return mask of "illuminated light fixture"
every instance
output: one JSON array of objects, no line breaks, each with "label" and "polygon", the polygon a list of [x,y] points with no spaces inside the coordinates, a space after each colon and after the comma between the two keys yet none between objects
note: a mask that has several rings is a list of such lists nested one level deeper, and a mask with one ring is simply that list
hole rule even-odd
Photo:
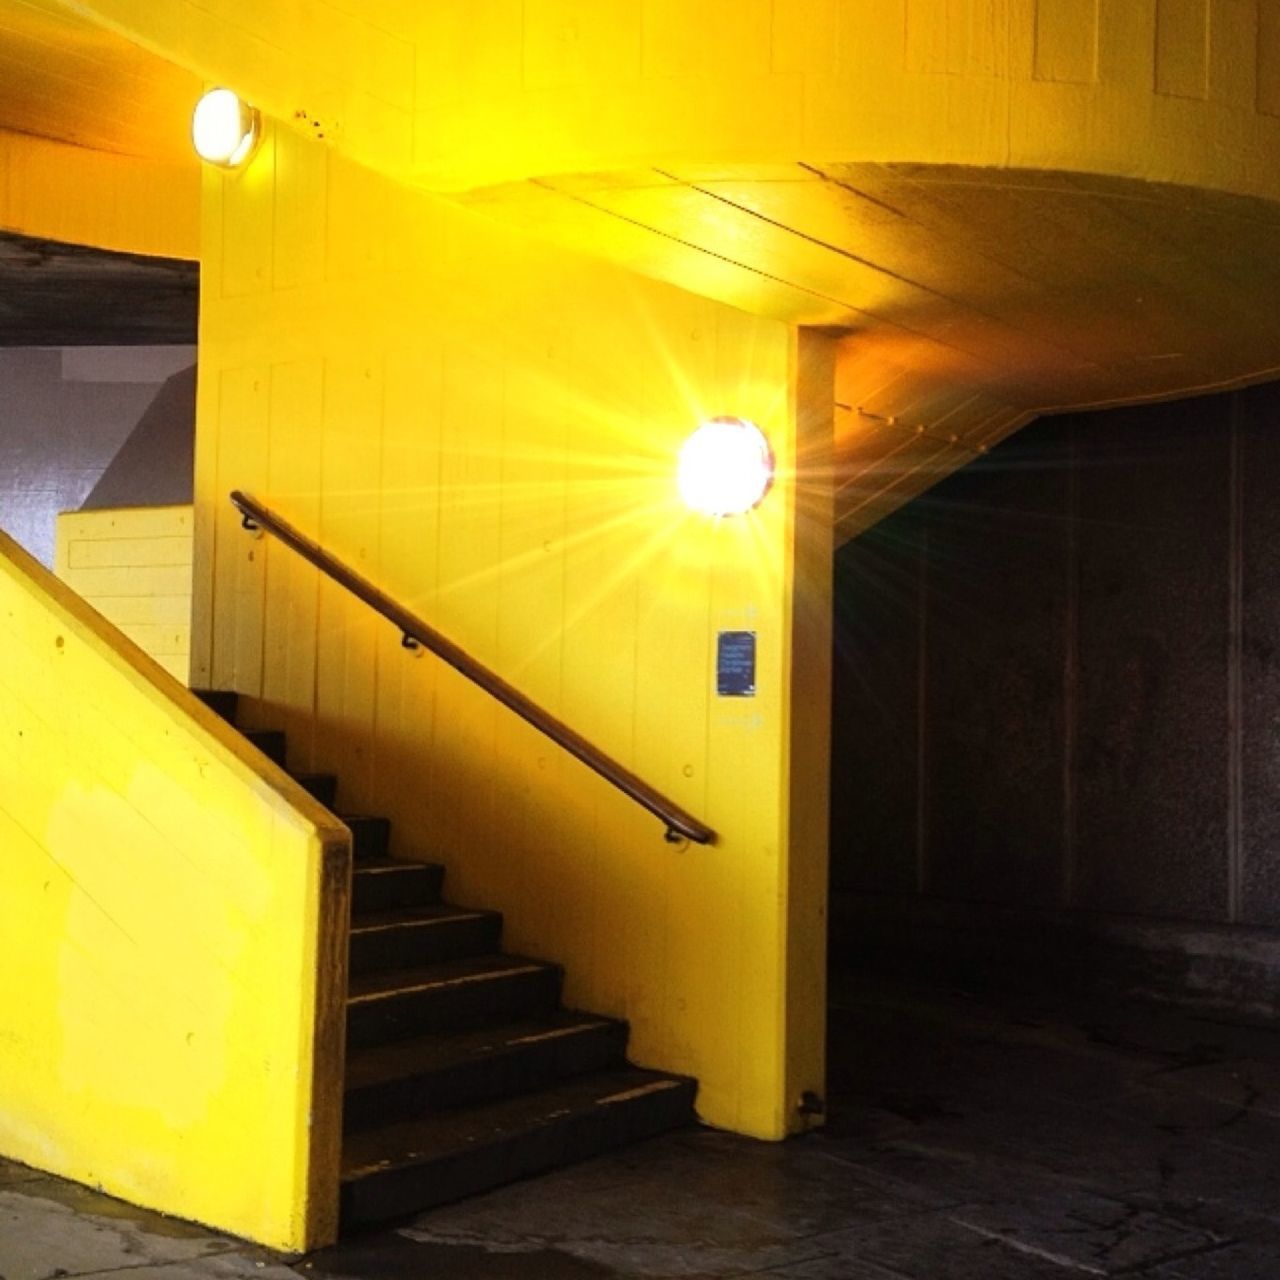
[{"label": "illuminated light fixture", "polygon": [[756,424],[734,417],[718,417],[705,422],[686,441],[680,451],[677,475],[678,488],[685,503],[694,510],[713,516],[743,514],[758,505],[770,488],[774,477],[774,457],[766,437]]},{"label": "illuminated light fixture", "polygon": [[260,114],[256,109],[242,101],[232,90],[216,87],[204,94],[195,107],[192,120],[192,136],[195,149],[199,156],[208,163],[227,168],[233,168],[245,162],[256,146],[261,134]]}]

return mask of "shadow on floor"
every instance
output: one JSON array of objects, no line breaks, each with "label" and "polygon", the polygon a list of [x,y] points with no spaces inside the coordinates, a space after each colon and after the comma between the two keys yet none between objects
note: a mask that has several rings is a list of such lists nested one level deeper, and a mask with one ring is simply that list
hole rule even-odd
[{"label": "shadow on floor", "polygon": [[233,1241],[160,1220],[11,1165],[0,1165],[0,1278],[26,1280],[130,1269],[134,1280],[300,1280],[610,1280],[614,1277],[744,1280],[1068,1280],[1082,1276],[1137,1276],[1153,1280],[1280,1280],[1280,1033],[1143,1008],[981,997],[961,991],[841,978],[832,985],[830,1122],[824,1131],[784,1144],[764,1144],[702,1129],[679,1133],[429,1214],[299,1260],[278,1259]]}]

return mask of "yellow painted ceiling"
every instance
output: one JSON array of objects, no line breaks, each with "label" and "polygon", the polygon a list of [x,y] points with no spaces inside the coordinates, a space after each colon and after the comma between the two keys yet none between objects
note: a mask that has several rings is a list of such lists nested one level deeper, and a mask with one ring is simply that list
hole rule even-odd
[{"label": "yellow painted ceiling", "polygon": [[51,0],[0,0],[0,128],[102,151],[195,165],[189,140],[190,110],[202,87],[199,78]]},{"label": "yellow painted ceiling", "polygon": [[850,536],[1037,415],[1064,409],[1190,394],[1280,376],[1280,207],[1265,200],[1125,179],[1062,173],[893,164],[800,164],[751,168],[675,168],[511,184],[465,197],[474,207],[558,241],[591,250],[746,309],[825,329],[840,337],[837,422],[838,514],[841,535]]},{"label": "yellow painted ceiling", "polygon": [[[452,190],[473,171],[518,172],[520,179],[454,194],[478,213],[771,318],[825,328],[839,337],[837,440],[839,533],[853,534],[1038,414],[1075,407],[1187,394],[1280,375],[1280,327],[1271,315],[1280,284],[1280,180],[1268,157],[1280,134],[1280,29],[1237,11],[1210,49],[1200,28],[1163,27],[1147,10],[1103,23],[1089,0],[1058,0],[1026,21],[1011,9],[997,24],[987,1],[852,0],[834,10],[826,0],[751,0],[749,24],[733,6],[643,2],[612,2],[483,0],[357,4],[310,0],[306,11],[325,20],[298,25],[298,4],[265,0],[252,25],[230,0],[0,0],[0,126],[90,147],[192,164],[186,127],[203,76],[230,82],[288,120],[405,182]],[[724,88],[704,64],[675,56],[709,23],[738,39],[737,63],[760,73],[760,102],[739,95],[732,115],[690,87]],[[848,58],[836,59],[818,18],[828,10],[865,17],[843,34]],[[953,9],[973,13],[963,41],[935,16]],[[1058,31],[1045,14],[1075,7],[1094,18]],[[619,172],[610,155],[671,158]],[[724,153],[730,164],[676,158],[686,134],[691,154]],[[824,161],[822,155],[875,155],[875,161]],[[557,177],[577,157],[591,173]],[[117,34],[75,15],[93,9]]]}]

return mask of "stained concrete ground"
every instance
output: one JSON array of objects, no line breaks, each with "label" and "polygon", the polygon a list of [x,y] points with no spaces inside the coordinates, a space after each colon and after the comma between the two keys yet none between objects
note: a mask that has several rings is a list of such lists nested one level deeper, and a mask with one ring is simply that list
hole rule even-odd
[{"label": "stained concrete ground", "polygon": [[831,1122],[824,1131],[779,1146],[692,1129],[416,1219],[305,1258],[282,1258],[212,1233],[145,1213],[19,1166],[0,1164],[0,1279],[23,1280],[128,1274],[133,1280],[600,1280],[637,1277],[806,1280],[1063,1280],[1082,1275],[1147,1277],[1151,1280],[1280,1280],[1280,1032],[1128,1006],[1070,1005],[1043,999],[998,999],[945,989],[840,980],[832,1014]]}]

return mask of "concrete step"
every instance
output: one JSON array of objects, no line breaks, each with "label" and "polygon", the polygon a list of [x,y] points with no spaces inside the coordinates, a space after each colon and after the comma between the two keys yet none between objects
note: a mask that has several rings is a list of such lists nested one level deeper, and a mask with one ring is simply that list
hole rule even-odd
[{"label": "concrete step", "polygon": [[284,768],[286,756],[286,736],[281,730],[256,730],[254,731],[244,731],[244,737],[255,747],[275,763]]},{"label": "concrete step", "polygon": [[356,1133],[344,1143],[340,1223],[345,1231],[400,1217],[579,1160],[690,1122],[696,1086],[692,1080],[631,1068],[584,1076],[532,1094]]},{"label": "concrete step", "polygon": [[[503,919],[497,911],[461,909],[441,902],[442,866],[389,859],[390,821],[375,815],[338,814],[352,832],[353,854],[341,1215],[343,1232],[396,1218],[566,1164],[692,1121],[696,1084],[691,1080],[633,1068],[625,1062],[628,1027],[623,1021],[562,1009],[559,1004],[563,974],[558,965],[498,952]],[[324,806],[334,808],[338,780],[331,774],[299,773],[295,779]],[[245,736],[282,768],[286,758],[286,734],[265,729]],[[235,693],[200,692],[207,705],[233,724],[239,708]]]},{"label": "concrete step", "polygon": [[239,695],[231,691],[220,691],[192,689],[191,692],[223,719],[234,725],[237,717]]},{"label": "concrete step", "polygon": [[492,954],[417,969],[395,970],[353,976],[350,980],[347,1013],[347,1042],[350,1049],[434,1033],[472,1029],[495,1022],[536,1016],[553,1008],[558,1002],[563,971],[557,966],[519,956]]},{"label": "concrete step", "polygon": [[353,1050],[347,1060],[344,1125],[349,1132],[547,1087],[557,1081],[623,1064],[628,1032],[625,1022],[559,1009],[539,1017],[448,1035],[435,1035]]},{"label": "concrete step", "polygon": [[339,819],[351,830],[353,841],[353,858],[358,861],[383,861],[387,858],[390,833],[390,822],[386,817],[364,815],[338,814]]},{"label": "concrete step", "polygon": [[502,924],[500,912],[473,911],[441,904],[428,906],[406,907],[356,915],[352,921],[350,939],[350,973],[354,975],[386,970],[420,967],[476,955],[493,954],[499,947]]},{"label": "concrete step", "polygon": [[292,773],[293,778],[320,803],[326,807],[332,809],[336,800],[337,780],[336,775],[321,773]]},{"label": "concrete step", "polygon": [[444,868],[438,864],[381,859],[362,862],[353,868],[352,911],[354,916],[439,902],[444,878]]}]

